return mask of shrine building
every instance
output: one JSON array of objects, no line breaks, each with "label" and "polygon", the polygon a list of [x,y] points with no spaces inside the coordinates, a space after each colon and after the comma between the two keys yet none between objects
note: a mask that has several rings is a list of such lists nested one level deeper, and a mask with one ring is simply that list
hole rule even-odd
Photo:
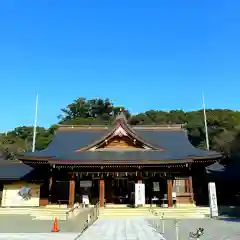
[{"label": "shrine building", "polygon": [[[207,193],[207,183],[205,183],[205,168],[222,158],[219,153],[196,148],[189,142],[187,133],[181,125],[149,126],[129,126],[123,112],[117,116],[113,126],[60,126],[54,136],[52,141],[46,149],[40,151],[25,153],[19,156],[20,163],[11,163],[12,168],[16,168],[10,177],[4,179],[2,206],[17,206],[10,199],[12,194],[10,190],[14,184],[19,189],[24,183],[35,189],[29,205],[38,206],[53,204],[66,204],[70,206],[83,202],[83,198],[88,198],[89,204],[96,204],[99,200],[101,208],[109,204],[133,204],[133,199],[135,183],[144,183],[145,189],[144,204],[165,204],[169,207],[185,204],[197,204]],[[0,171],[0,178],[3,178]]]}]

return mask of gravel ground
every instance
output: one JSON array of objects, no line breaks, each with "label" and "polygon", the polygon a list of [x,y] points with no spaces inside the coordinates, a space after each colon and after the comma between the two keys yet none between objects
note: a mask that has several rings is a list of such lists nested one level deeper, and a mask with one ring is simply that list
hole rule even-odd
[{"label": "gravel ground", "polygon": [[[204,228],[204,235],[199,240],[240,240],[240,219],[227,219],[222,218],[217,220],[213,219],[184,219],[178,220],[179,228],[179,240],[184,240],[191,239],[188,234],[191,232],[196,232],[196,228]],[[166,240],[176,240],[176,233],[175,220],[168,219],[164,221],[165,229],[163,236],[164,236]],[[161,220],[157,219],[147,219],[151,226],[155,227],[158,232],[162,232],[161,229]]]}]

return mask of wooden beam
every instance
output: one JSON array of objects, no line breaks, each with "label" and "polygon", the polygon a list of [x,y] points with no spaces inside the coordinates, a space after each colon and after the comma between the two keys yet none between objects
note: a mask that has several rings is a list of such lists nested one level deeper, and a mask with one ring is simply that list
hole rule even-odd
[{"label": "wooden beam", "polygon": [[172,179],[168,179],[167,182],[168,196],[168,207],[172,207],[173,206],[173,202],[172,191],[173,183]]},{"label": "wooden beam", "polygon": [[105,184],[104,179],[100,179],[99,183],[100,182],[99,192],[100,206],[100,207],[104,207],[105,195]]},{"label": "wooden beam", "polygon": [[71,208],[74,204],[75,198],[75,183],[74,174],[72,173],[70,174],[69,185],[69,205]]}]

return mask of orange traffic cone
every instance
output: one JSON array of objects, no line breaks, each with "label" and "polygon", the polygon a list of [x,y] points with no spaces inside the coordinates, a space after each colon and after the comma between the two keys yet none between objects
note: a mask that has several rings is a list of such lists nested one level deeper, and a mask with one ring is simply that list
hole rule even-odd
[{"label": "orange traffic cone", "polygon": [[53,224],[52,232],[59,232],[60,231],[58,226],[58,222],[57,218],[55,218]]}]

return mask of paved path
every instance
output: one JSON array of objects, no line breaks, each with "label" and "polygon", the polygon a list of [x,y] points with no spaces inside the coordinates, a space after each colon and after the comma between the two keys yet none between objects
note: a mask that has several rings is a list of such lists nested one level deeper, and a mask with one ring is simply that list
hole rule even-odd
[{"label": "paved path", "polygon": [[80,240],[98,239],[99,240],[145,240],[149,239],[154,240],[165,240],[160,233],[157,233],[154,229],[149,226],[148,222],[141,218],[133,218],[129,217],[125,219],[100,219],[95,222],[89,229],[87,229],[79,239]]},{"label": "paved path", "polygon": [[0,234],[0,238],[1,240],[3,239],[8,240],[6,239],[11,239],[15,240],[16,239],[27,240],[31,239],[38,240],[72,240],[76,239],[76,238],[78,234],[68,233],[20,233],[16,234],[12,233],[5,233],[7,234],[2,233]]}]

